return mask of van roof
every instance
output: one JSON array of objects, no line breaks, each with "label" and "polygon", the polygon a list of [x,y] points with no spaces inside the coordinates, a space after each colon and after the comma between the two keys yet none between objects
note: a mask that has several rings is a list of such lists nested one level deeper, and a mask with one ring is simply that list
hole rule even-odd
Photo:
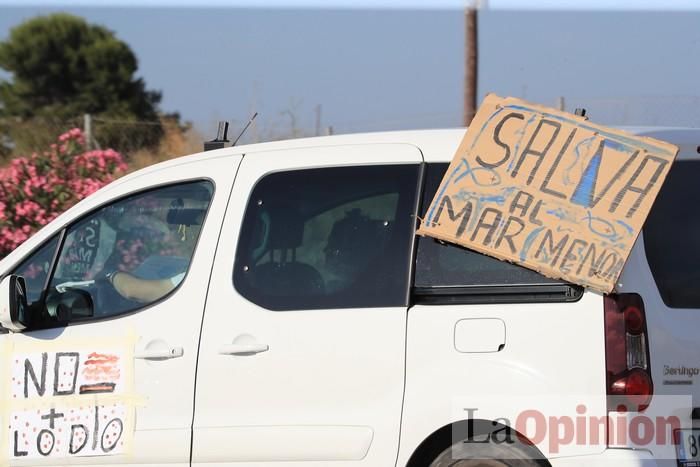
[{"label": "van roof", "polygon": [[[409,144],[419,147],[426,161],[431,162],[450,161],[460,142],[467,128],[447,129],[410,130],[336,135],[293,139],[251,144],[198,153],[166,161],[133,173],[140,174],[190,162],[194,160],[200,161],[240,154],[250,154],[258,152],[353,144],[385,144],[398,143]],[[643,127],[621,126],[616,128],[638,135],[657,138],[680,146],[679,159],[699,158],[700,142],[700,129],[677,127]],[[128,176],[123,179],[132,178]]]}]

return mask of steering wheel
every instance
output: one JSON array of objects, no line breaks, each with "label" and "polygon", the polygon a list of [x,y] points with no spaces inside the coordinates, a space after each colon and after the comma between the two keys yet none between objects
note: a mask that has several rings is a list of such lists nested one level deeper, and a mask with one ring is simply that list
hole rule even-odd
[{"label": "steering wheel", "polygon": [[60,319],[60,315],[70,318],[80,317],[85,318],[105,316],[135,308],[141,305],[124,297],[115,289],[112,283],[105,274],[99,274],[92,283],[82,283],[78,282],[74,284],[68,283],[61,284],[49,292],[46,304],[48,315],[56,319]]}]

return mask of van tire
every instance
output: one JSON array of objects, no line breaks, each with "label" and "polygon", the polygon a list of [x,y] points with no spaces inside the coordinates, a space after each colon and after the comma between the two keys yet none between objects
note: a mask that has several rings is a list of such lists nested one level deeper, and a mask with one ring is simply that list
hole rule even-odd
[{"label": "van tire", "polygon": [[517,443],[506,445],[491,443],[458,442],[445,449],[430,463],[430,467],[538,467],[549,464],[532,458],[527,446]]},{"label": "van tire", "polygon": [[428,436],[414,451],[405,467],[536,467],[552,467],[545,455],[522,434],[508,426],[492,420],[476,419],[467,419],[445,425]]}]

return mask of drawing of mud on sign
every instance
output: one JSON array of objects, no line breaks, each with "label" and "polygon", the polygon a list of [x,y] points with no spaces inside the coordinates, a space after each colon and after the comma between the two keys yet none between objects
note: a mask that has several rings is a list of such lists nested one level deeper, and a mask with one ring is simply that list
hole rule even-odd
[{"label": "drawing of mud on sign", "polygon": [[86,349],[84,343],[71,350],[67,341],[64,351],[38,351],[34,349],[23,350],[16,346],[10,357],[10,371],[11,385],[6,439],[10,459],[27,458],[117,455],[124,453],[133,436],[135,398],[133,392],[133,345],[96,346]]},{"label": "drawing of mud on sign", "polygon": [[118,355],[104,354],[93,352],[88,357],[82,370],[85,381],[89,381],[92,383],[80,385],[79,394],[110,393],[115,391],[116,382],[120,378],[119,359]]},{"label": "drawing of mud on sign", "polygon": [[530,268],[550,277],[567,280],[606,293],[613,289],[632,247],[678,151],[676,146],[655,139],[637,136],[588,122],[586,118],[516,99],[487,95],[465,135],[430,205],[425,213],[418,234],[456,243],[477,251]]}]

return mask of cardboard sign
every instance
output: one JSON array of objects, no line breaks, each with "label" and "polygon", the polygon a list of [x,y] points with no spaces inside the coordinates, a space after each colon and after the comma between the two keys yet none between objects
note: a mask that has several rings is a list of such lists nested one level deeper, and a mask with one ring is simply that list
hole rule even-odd
[{"label": "cardboard sign", "polygon": [[588,122],[586,118],[516,99],[487,95],[459,147],[417,233],[462,245],[480,252],[530,268],[552,278],[559,278],[603,292],[609,292],[613,289],[638,234],[678,151],[676,146],[650,138],[637,136]]}]

